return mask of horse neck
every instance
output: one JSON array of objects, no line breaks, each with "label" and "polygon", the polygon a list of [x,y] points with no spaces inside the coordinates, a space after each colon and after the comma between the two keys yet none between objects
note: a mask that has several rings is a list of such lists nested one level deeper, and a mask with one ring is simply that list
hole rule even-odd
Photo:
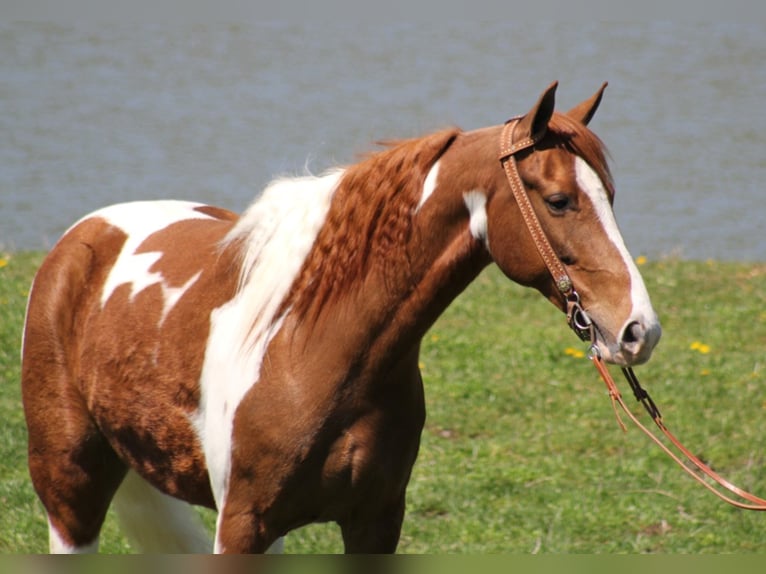
[{"label": "horse neck", "polygon": [[408,299],[420,303],[425,323],[428,327],[451,302],[492,260],[486,246],[486,220],[485,201],[497,186],[498,163],[494,159],[494,144],[498,136],[498,128],[487,128],[460,134],[431,170],[438,170],[433,192],[418,208],[412,219],[413,230],[407,250],[409,261],[409,277],[405,279],[415,285]]},{"label": "horse neck", "polygon": [[[479,187],[462,175],[458,186],[450,186],[451,177],[441,178],[434,193],[422,202],[423,181],[418,182],[417,191],[398,207],[395,201],[387,201],[387,209],[400,213],[389,221],[387,212],[379,217],[383,222],[376,231],[350,237],[330,234],[325,228],[326,238],[321,234],[306,267],[321,279],[299,282],[307,289],[303,294],[293,293],[294,311],[309,318],[308,325],[320,323],[336,325],[345,321],[344,332],[351,333],[362,344],[394,347],[416,344],[438,317],[491,260],[483,242],[471,232],[470,214],[464,191]],[[465,158],[464,147],[455,142],[428,171],[470,173],[470,158]],[[328,229],[345,229],[357,214],[353,211],[334,213],[330,209]],[[335,257],[335,261],[310,263],[317,253],[344,252],[364,253],[363,259]],[[344,221],[345,225],[335,225],[332,219]],[[347,197],[339,203],[349,203]]]},{"label": "horse neck", "polygon": [[403,360],[416,359],[421,338],[453,300],[461,293],[489,262],[487,252],[465,231],[456,229],[438,242],[421,233],[409,243],[411,257],[408,265],[402,265],[400,260],[375,256],[369,263],[369,271],[349,289],[327,301],[307,317],[293,312],[288,313],[286,324],[296,343],[302,360],[310,362],[314,352],[319,354],[323,363],[337,366],[327,371],[341,373],[346,369],[356,372],[376,373],[380,370],[388,371]]},{"label": "horse neck", "polygon": [[432,232],[433,227],[429,226],[429,232],[420,234],[412,249],[413,257],[408,277],[403,277],[396,292],[398,296],[398,325],[402,328],[411,328],[413,336],[420,338],[448,306],[476,277],[491,261],[489,255],[480,243],[470,234],[468,218],[466,216],[462,221],[447,233],[437,239]]}]

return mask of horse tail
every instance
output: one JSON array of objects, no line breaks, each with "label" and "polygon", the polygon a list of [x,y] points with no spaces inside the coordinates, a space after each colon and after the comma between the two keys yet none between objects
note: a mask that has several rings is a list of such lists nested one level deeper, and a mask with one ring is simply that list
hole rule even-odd
[{"label": "horse tail", "polygon": [[162,493],[132,471],[129,471],[113,500],[112,505],[123,533],[136,550],[146,553],[210,553],[213,547],[211,538],[199,515],[191,505]]}]

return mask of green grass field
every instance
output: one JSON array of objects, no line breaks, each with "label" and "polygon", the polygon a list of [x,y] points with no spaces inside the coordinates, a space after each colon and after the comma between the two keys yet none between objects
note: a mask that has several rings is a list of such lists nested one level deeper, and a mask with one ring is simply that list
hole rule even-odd
[{"label": "green grass field", "polygon": [[[566,327],[563,316],[536,293],[511,284],[493,268],[486,272],[452,305],[425,338],[421,362],[426,388],[428,416],[420,453],[408,491],[408,506],[399,551],[404,553],[706,553],[761,552],[766,550],[766,514],[739,510],[724,504],[686,475],[634,427],[623,433],[616,422],[603,384],[582,352],[586,349]],[[670,429],[723,475],[745,489],[766,496],[766,264],[666,261],[642,263],[641,269],[664,327],[664,336],[651,362],[636,371],[658,404]],[[45,515],[31,487],[26,471],[26,436],[19,390],[19,341],[28,286],[42,254],[0,254],[0,522],[0,553],[40,553],[48,549]],[[335,525],[315,525],[292,533],[287,539],[286,552],[340,552],[343,546]],[[131,551],[109,515],[102,537],[102,551],[112,553]],[[212,525],[212,513],[203,516]]]}]

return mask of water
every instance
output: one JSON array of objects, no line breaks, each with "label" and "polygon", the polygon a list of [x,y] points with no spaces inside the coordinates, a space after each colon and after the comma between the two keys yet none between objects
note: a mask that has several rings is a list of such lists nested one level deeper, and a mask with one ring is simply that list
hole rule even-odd
[{"label": "water", "polygon": [[447,26],[286,24],[227,26],[124,27],[117,24],[76,28],[31,23],[0,27],[0,249],[48,249],[72,222],[98,206],[134,199],[179,198],[209,202],[242,211],[272,177],[352,162],[379,140],[420,135],[452,124],[468,129],[499,123],[528,109],[551,80],[559,80],[558,103],[565,110],[592,94],[604,79],[611,82],[592,127],[609,146],[618,191],[616,214],[631,252],[655,258],[673,254],[685,258],[766,261],[764,201],[766,194],[766,30],[762,24],[542,24],[530,35],[528,22]]}]

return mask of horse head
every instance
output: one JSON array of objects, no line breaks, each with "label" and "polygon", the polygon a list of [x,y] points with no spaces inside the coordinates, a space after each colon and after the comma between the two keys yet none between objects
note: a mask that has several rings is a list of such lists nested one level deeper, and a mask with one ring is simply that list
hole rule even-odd
[{"label": "horse head", "polygon": [[[554,112],[556,83],[545,91],[527,114],[516,119],[511,127],[512,142],[529,142],[527,147],[514,154],[518,176],[554,256],[562,265],[579,297],[579,301],[594,325],[595,343],[605,361],[627,366],[647,361],[661,336],[661,329],[642,278],[624,243],[613,213],[614,187],[607,163],[604,145],[587,127],[601,100],[606,83],[592,97],[565,113]],[[546,265],[512,192],[510,178],[498,163],[492,193],[487,194],[484,208],[486,215],[485,243],[492,259],[508,277],[519,283],[534,287],[557,306],[566,309],[567,299]]]}]

